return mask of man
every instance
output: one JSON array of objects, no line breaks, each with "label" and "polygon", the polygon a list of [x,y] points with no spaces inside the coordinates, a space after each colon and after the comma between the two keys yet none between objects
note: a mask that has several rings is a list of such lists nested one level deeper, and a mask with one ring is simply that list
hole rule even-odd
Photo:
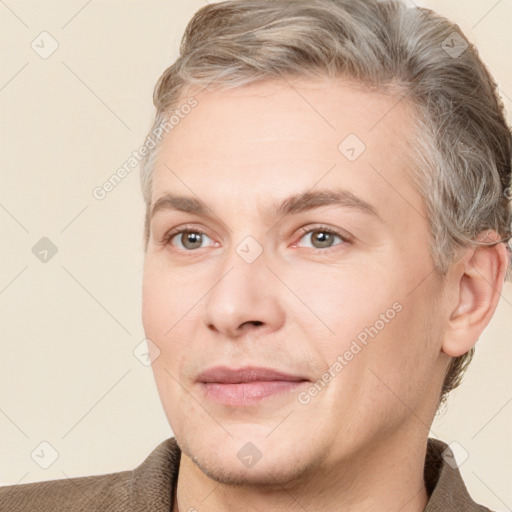
[{"label": "man", "polygon": [[143,319],[159,394],[175,437],[164,442],[134,471],[0,488],[1,510],[302,511],[488,511],[470,498],[446,443],[427,437],[437,408],[460,381],[476,342],[495,311],[510,264],[507,242],[510,238],[511,135],[491,77],[457,27],[432,12],[393,2],[337,0],[237,0],[205,6],[189,22],[178,61],[165,71],[155,89],[156,119],[145,143],[142,186],[147,208],[143,303]]}]

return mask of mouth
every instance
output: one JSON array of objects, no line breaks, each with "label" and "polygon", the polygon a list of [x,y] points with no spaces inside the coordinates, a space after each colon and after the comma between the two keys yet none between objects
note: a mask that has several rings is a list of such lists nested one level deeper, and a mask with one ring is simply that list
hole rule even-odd
[{"label": "mouth", "polygon": [[303,376],[290,374],[268,368],[258,367],[248,367],[236,369],[232,369],[225,367],[214,367],[203,372],[198,376],[197,380],[203,390],[206,399],[225,405],[242,407],[260,403],[264,400],[298,391],[299,388],[310,382],[307,378]]}]

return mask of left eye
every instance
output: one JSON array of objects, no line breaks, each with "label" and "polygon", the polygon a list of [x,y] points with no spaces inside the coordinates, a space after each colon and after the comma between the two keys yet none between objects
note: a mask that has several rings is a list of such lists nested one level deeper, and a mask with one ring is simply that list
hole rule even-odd
[{"label": "left eye", "polygon": [[[318,227],[302,231],[304,235],[301,239],[308,237],[310,241],[313,245],[312,248],[317,249],[323,249],[332,247],[334,238],[338,238],[343,242],[346,240],[340,234],[333,230],[329,228],[325,227]],[[341,245],[339,244],[333,244],[336,245]]]}]

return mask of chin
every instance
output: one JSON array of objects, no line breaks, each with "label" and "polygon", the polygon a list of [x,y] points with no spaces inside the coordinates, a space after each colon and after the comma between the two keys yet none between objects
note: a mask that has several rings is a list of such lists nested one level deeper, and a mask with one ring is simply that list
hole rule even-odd
[{"label": "chin", "polygon": [[[302,481],[307,481],[318,468],[312,455],[298,454],[296,448],[296,441],[288,448],[281,443],[281,449],[263,441],[257,441],[253,444],[239,441],[230,437],[222,442],[203,439],[196,444],[189,439],[182,440],[175,436],[182,451],[202,473],[212,480],[219,483],[232,486],[256,486],[269,489],[278,489],[282,491],[283,487],[295,485]],[[256,446],[261,446],[261,451],[257,450]]]}]

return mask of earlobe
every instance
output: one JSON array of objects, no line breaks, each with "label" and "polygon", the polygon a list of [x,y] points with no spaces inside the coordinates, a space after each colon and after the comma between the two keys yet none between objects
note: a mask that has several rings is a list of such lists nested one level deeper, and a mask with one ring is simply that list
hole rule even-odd
[{"label": "earlobe", "polygon": [[[502,242],[494,245],[480,246],[468,249],[463,257],[454,264],[452,279],[447,285],[456,287],[452,294],[457,300],[449,306],[452,308],[443,340],[442,351],[452,357],[458,357],[469,351],[476,343],[495,312],[500,297],[509,260],[506,246]],[[479,241],[494,242],[500,239],[495,231],[485,233],[483,237],[479,237]]]}]

